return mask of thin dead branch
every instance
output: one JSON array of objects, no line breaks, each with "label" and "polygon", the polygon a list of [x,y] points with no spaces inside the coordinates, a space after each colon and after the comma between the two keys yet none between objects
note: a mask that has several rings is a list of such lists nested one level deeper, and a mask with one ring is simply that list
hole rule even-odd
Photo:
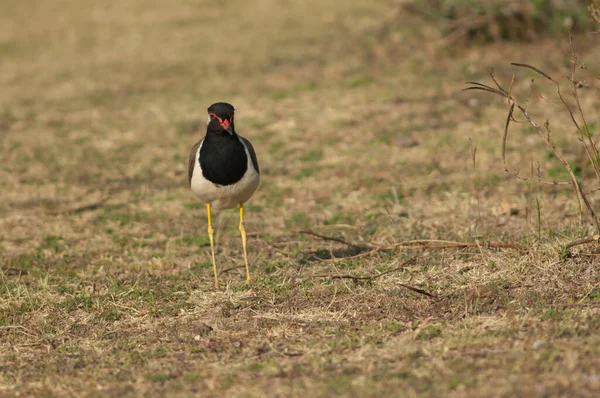
[{"label": "thin dead branch", "polygon": [[[506,98],[509,104],[502,140],[502,160],[506,172],[524,181],[533,181],[544,184],[559,185],[570,184],[574,191],[578,203],[581,222],[583,222],[583,214],[582,201],[587,209],[598,230],[600,230],[600,224],[592,207],[570,165],[557,149],[551,139],[551,132],[549,120],[545,122],[543,127],[533,120],[524,106],[520,105],[516,98],[511,94],[514,81],[513,77],[509,91],[505,90],[495,77],[492,69],[490,76],[497,88],[476,82],[470,82],[471,86],[464,90],[479,90],[489,92]],[[563,166],[569,176],[570,181],[564,182],[543,180],[538,174],[538,179],[529,179],[520,175],[518,169],[513,171],[508,168],[506,158],[506,146],[510,122],[515,121],[514,114],[515,106],[524,117],[526,122],[534,128],[549,150]],[[512,65],[532,70],[556,85],[558,97],[568,111],[572,121],[577,128],[589,158],[600,181],[600,166],[598,152],[583,118],[585,127],[581,127],[577,121],[571,108],[563,97],[559,82],[554,79],[548,74],[536,67],[525,63],[512,63]],[[577,95],[577,86],[573,84],[573,95],[578,103],[577,107],[581,118],[583,114]],[[573,64],[576,65],[577,61],[576,55],[573,49]],[[572,69],[571,81],[575,80],[574,69]]]},{"label": "thin dead branch", "polygon": [[356,249],[361,250],[365,250],[370,248],[370,247],[363,245],[356,244],[352,243],[340,238],[323,235],[309,230],[300,230],[296,232],[301,234],[313,236],[327,241],[332,241],[343,244]]},{"label": "thin dead branch", "polygon": [[553,78],[544,72],[537,68],[531,65],[522,63],[511,63],[511,65],[519,67],[522,67],[530,69],[534,71],[547,79],[556,84],[558,84]]},{"label": "thin dead branch", "polygon": [[586,150],[588,157],[591,162],[597,177],[598,181],[600,181],[600,155],[592,136],[579,99],[579,90],[578,92],[579,85],[575,83],[576,76],[575,75],[578,64],[578,57],[573,44],[571,32],[569,32],[569,40],[572,56],[571,62],[572,62],[571,76],[572,88],[572,95],[576,102],[578,112],[583,124],[583,130],[576,124],[582,138],[582,140],[585,132],[585,138],[587,138],[587,142],[583,139],[584,146]]},{"label": "thin dead branch", "polygon": [[565,247],[567,249],[580,245],[586,244],[589,243],[596,242],[600,239],[600,235],[594,235],[594,236],[581,239],[573,241],[567,244]]},{"label": "thin dead branch", "polygon": [[[358,276],[347,274],[338,274],[328,273],[314,274],[310,276],[313,278],[343,279],[348,279],[356,281],[370,281],[403,269],[408,265],[414,263],[419,257],[415,256],[400,265],[389,270],[375,275],[370,275]],[[398,285],[411,291],[427,296],[431,298],[435,298],[436,296],[422,289],[417,288],[403,283],[399,283]]]},{"label": "thin dead branch", "polygon": [[245,265],[241,265],[243,266],[236,266],[221,270],[219,273],[219,277],[220,276],[226,273],[239,269],[245,268]]},{"label": "thin dead branch", "polygon": [[314,274],[310,277],[317,278],[345,279],[360,280],[370,280],[375,279],[394,272],[398,271],[411,264],[415,262],[418,257],[414,256],[400,265],[387,271],[380,273],[376,275],[360,276],[356,276],[344,274],[336,274],[328,273]]},{"label": "thin dead branch", "polygon": [[591,3],[588,7],[589,11],[592,18],[597,24],[600,24],[600,7],[597,1],[598,0],[592,0],[592,5]]},{"label": "thin dead branch", "polygon": [[342,257],[332,257],[318,260],[323,261],[328,261],[332,262],[344,260],[349,260],[363,257],[373,255],[377,253],[395,249],[418,250],[435,250],[450,249],[473,248],[506,249],[514,249],[522,252],[527,250],[526,246],[493,242],[465,242],[444,240],[430,239],[410,240],[397,242],[389,245],[375,245],[371,248],[356,245],[344,240],[314,233],[311,231],[303,231],[305,234],[317,237],[323,240],[338,242],[361,250],[367,250],[355,255]]},{"label": "thin dead branch", "polygon": [[572,122],[575,126],[580,134],[581,139],[589,159],[590,159],[598,180],[600,181],[600,164],[598,151],[595,143],[592,138],[579,100],[578,91],[578,86],[575,82],[575,72],[578,58],[574,49],[571,35],[569,35],[572,54],[571,64],[572,64],[570,81],[573,89],[572,94],[574,99],[576,100],[578,112],[583,121],[584,128],[582,128],[576,119],[573,111],[571,107],[564,98],[559,83],[548,75],[537,68],[530,65],[519,63],[512,63],[513,66],[528,68],[545,77],[556,85],[557,94],[561,103],[564,105],[570,116]]}]

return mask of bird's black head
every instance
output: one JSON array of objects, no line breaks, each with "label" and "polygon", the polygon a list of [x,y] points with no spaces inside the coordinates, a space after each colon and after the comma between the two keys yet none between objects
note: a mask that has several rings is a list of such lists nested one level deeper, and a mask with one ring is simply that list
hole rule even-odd
[{"label": "bird's black head", "polygon": [[223,130],[225,130],[232,134],[235,132],[234,125],[234,115],[235,109],[231,104],[223,102],[213,103],[207,110],[208,112],[208,124],[210,125],[211,121],[216,121],[222,126]]}]

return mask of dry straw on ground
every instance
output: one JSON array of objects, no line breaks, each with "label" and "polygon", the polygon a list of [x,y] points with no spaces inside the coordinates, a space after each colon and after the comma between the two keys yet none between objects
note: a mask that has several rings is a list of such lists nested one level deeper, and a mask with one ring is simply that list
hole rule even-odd
[{"label": "dry straw on ground", "polygon": [[[524,43],[445,49],[439,29],[403,12],[394,1],[337,1],[179,3],[153,2],[20,2],[5,7],[0,18],[0,339],[0,396],[389,396],[402,391],[405,396],[596,396],[599,389],[599,279],[594,226],[582,221],[569,187],[518,181],[504,170],[501,146],[507,107],[489,96],[462,92],[464,80],[483,81],[492,65],[499,82],[510,81],[514,61],[536,66],[552,77],[570,74],[568,37]],[[248,206],[249,252],[257,282],[245,288],[235,214],[224,212],[217,221],[218,258],[224,291],[213,291],[203,207],[187,189],[185,164],[189,149],[202,133],[206,104],[226,99],[237,107],[236,127],[252,141],[260,157],[264,182]],[[596,196],[586,188],[598,182],[563,104],[547,100],[556,91],[537,86],[526,108],[533,121],[551,117],[552,139],[594,206]],[[512,124],[504,156],[522,177],[556,180],[570,177],[532,130]],[[596,106],[598,79],[577,92],[592,139],[600,123]],[[600,64],[595,35],[574,35],[573,42],[588,68]],[[509,96],[527,98],[529,82],[516,78]]]}]

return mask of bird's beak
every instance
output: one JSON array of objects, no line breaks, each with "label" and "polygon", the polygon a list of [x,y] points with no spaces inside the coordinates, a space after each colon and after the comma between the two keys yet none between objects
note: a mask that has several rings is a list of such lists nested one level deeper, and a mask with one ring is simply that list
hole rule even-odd
[{"label": "bird's beak", "polygon": [[233,133],[232,125],[228,119],[223,119],[220,123],[224,130],[226,130],[231,136]]}]

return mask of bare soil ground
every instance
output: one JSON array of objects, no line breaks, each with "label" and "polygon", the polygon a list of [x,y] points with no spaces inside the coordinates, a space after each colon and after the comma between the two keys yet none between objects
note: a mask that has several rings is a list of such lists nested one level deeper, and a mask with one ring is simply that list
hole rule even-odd
[{"label": "bare soil ground", "polygon": [[[486,81],[490,66],[507,85],[514,70],[509,62],[529,62],[562,77],[570,72],[567,38],[520,43],[447,47],[433,24],[402,13],[394,1],[257,1],[253,2],[73,1],[36,2],[29,0],[3,4],[0,23],[0,396],[313,396],[474,396],[597,396],[600,392],[600,275],[593,244],[565,251],[565,244],[594,232],[580,217],[570,187],[522,183],[504,172],[499,147],[507,108],[505,102],[482,93],[462,92],[467,80]],[[236,212],[224,212],[218,219],[218,260],[224,290],[214,292],[204,207],[187,188],[187,157],[192,144],[202,136],[207,106],[216,101],[230,101],[237,109],[236,128],[255,144],[263,174],[261,186],[247,207],[247,225],[254,283],[246,287]],[[554,100],[554,87],[541,84],[530,100],[532,114],[542,122],[550,116],[556,144],[577,169],[585,187],[595,187],[569,117]],[[531,129],[514,125],[506,149],[511,164],[527,176],[539,168],[544,178],[565,179],[566,175]],[[593,129],[600,127],[597,82],[591,80],[581,99]],[[574,38],[589,66],[600,65],[597,37]],[[398,243],[412,240],[446,240],[471,243],[471,247],[410,248]],[[519,71],[513,92],[526,97],[532,72]],[[524,250],[488,247],[487,242],[524,246]]]}]

